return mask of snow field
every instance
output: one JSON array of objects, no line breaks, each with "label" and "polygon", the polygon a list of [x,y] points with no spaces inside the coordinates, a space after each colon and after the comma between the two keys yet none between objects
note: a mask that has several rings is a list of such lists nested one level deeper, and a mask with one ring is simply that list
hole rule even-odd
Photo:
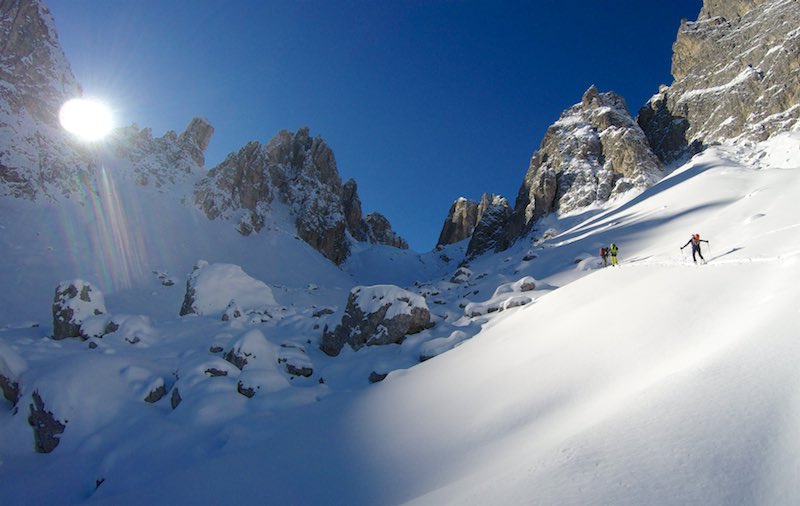
[{"label": "snow field", "polygon": [[[20,329],[18,323],[29,317],[43,321],[50,304],[22,306],[17,298],[47,299],[55,285],[37,270],[27,291],[18,288],[0,334],[1,368],[20,377],[23,399],[37,388],[70,418],[58,449],[46,456],[33,454],[26,414],[0,410],[0,501],[5,504],[53,503],[90,504],[265,503],[302,504],[599,504],[800,504],[797,425],[800,420],[800,311],[799,264],[800,134],[788,134],[762,144],[712,147],[651,189],[610,206],[548,221],[553,237],[473,260],[462,284],[448,281],[456,268],[432,254],[415,256],[380,249],[356,252],[343,271],[330,267],[279,227],[259,237],[235,238],[219,222],[206,225],[226,239],[212,257],[200,234],[178,233],[193,248],[176,250],[145,271],[184,272],[200,258],[239,265],[250,279],[263,282],[276,301],[275,319],[257,325],[202,316],[176,317],[183,291],[148,278],[140,288],[104,294],[109,314],[128,313],[128,333],[147,337],[132,346],[119,331],[103,338],[92,352],[80,340],[51,341],[46,328]],[[336,325],[351,287],[379,280],[384,273],[408,290],[424,294],[437,326],[394,346],[346,349],[336,358],[322,356],[315,341],[325,324]],[[464,308],[515,294],[515,286],[528,276],[537,281],[528,305],[469,319]],[[238,346],[268,357],[240,371],[209,349]],[[151,406],[140,399],[160,380],[187,393],[174,411],[166,398]],[[315,371],[311,378],[289,378],[278,362],[286,352],[306,358]],[[695,267],[680,248],[695,231],[711,242],[703,251],[709,264]],[[619,244],[621,267],[604,269],[589,260],[610,241]],[[240,377],[264,386],[251,400],[235,392]],[[45,251],[29,231],[19,230],[19,250]],[[371,386],[364,380],[371,371],[390,372],[385,381]],[[51,255],[35,253],[26,256],[51,268]],[[2,277],[19,288],[18,274],[3,270]],[[228,376],[208,377],[211,366],[228,371]],[[64,273],[63,279],[86,276],[77,269]],[[427,278],[414,279],[416,263]],[[438,356],[417,365],[425,352]],[[328,307],[334,314],[311,315]]]}]

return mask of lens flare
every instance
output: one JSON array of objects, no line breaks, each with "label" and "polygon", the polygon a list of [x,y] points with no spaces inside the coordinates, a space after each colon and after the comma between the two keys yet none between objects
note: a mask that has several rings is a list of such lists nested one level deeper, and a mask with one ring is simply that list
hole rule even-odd
[{"label": "lens flare", "polygon": [[62,107],[59,114],[59,120],[63,128],[82,140],[90,142],[99,141],[109,133],[113,127],[113,121],[111,110],[103,103],[96,100],[79,98],[68,100]]}]

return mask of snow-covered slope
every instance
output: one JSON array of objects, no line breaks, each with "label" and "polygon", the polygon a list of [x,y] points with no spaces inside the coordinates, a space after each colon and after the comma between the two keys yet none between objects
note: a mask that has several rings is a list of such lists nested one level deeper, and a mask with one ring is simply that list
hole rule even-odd
[{"label": "snow-covered slope", "polygon": [[[220,320],[219,315],[176,317],[183,289],[166,286],[142,264],[146,290],[105,288],[109,313],[137,312],[117,318],[124,328],[100,340],[92,351],[80,340],[51,341],[45,328],[7,328],[0,333],[0,373],[19,379],[21,403],[0,411],[0,501],[4,504],[60,503],[115,504],[264,504],[707,504],[796,504],[800,499],[798,456],[800,326],[798,322],[800,234],[796,203],[800,197],[800,133],[783,135],[761,144],[712,147],[644,193],[606,208],[552,220],[546,241],[518,244],[502,254],[478,257],[454,276],[455,266],[440,259],[452,251],[414,257],[371,249],[348,260],[350,276],[280,229],[237,241],[253,241],[244,249],[222,225],[215,236],[192,233],[186,208],[157,213],[169,235],[141,248],[136,237],[115,239],[129,262],[141,261],[137,251],[161,255],[164,272],[185,274],[197,259],[239,264],[247,274],[269,286],[278,305],[266,321]],[[396,345],[345,350],[336,358],[322,355],[315,343],[322,324],[336,324],[349,290],[363,274],[372,283],[399,264],[396,282],[425,296],[437,325]],[[33,454],[28,400],[35,389],[66,425],[59,446],[47,456]],[[19,262],[29,257],[31,277],[45,283],[40,267],[57,259],[70,268],[48,287],[81,271],[79,259],[30,235],[19,237]],[[504,308],[495,296],[520,297],[515,288],[528,275],[537,283],[526,305],[469,318],[465,307]],[[19,297],[30,301],[29,314],[3,311],[5,321],[38,319],[49,310],[49,297],[18,283]],[[695,266],[681,247],[695,231],[711,242],[703,250],[709,264]],[[620,246],[621,267],[601,269],[596,249],[613,241]],[[182,400],[174,409],[168,396],[151,405],[141,400],[162,381],[167,391],[180,389]],[[229,352],[257,355],[242,371],[220,356]],[[286,374],[285,363],[314,369],[310,377]],[[369,372],[391,372],[382,383],[368,385]],[[415,261],[430,281],[411,282]],[[419,357],[453,348],[414,367]],[[286,266],[302,259],[303,271],[286,271]],[[153,219],[144,211],[125,220]],[[137,195],[143,210],[152,203]],[[6,228],[22,234],[9,219]],[[113,269],[107,279],[116,287]]]}]

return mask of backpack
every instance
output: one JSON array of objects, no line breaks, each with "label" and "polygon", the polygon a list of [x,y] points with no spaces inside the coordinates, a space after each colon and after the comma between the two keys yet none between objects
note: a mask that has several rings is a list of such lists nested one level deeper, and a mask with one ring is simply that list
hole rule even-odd
[{"label": "backpack", "polygon": [[693,234],[692,237],[693,240],[698,241],[700,240],[700,234]]},{"label": "backpack", "polygon": [[603,257],[607,255],[607,251],[605,247],[601,247],[600,250],[600,256]]}]

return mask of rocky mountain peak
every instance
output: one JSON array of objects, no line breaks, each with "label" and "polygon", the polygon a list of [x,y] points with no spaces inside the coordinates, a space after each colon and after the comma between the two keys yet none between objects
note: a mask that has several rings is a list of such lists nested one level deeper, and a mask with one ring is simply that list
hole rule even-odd
[{"label": "rocky mountain peak", "polygon": [[7,0],[0,3],[0,81],[14,83],[13,89],[4,86],[0,88],[0,94],[8,103],[13,114],[29,114],[36,120],[53,127],[58,128],[58,112],[64,101],[82,94],[81,89],[76,80],[61,48],[50,11],[39,0]]},{"label": "rocky mountain peak", "polygon": [[312,137],[308,128],[301,128],[297,132],[281,131],[265,145],[255,142],[250,143],[211,170],[195,189],[195,201],[210,219],[240,217],[236,228],[244,235],[260,231],[269,218],[276,200],[288,208],[294,219],[298,236],[336,264],[343,262],[350,253],[350,237],[358,241],[378,243],[407,248],[407,242],[392,231],[387,219],[376,213],[371,220],[364,220],[356,182],[351,180],[343,185],[337,168],[333,151],[321,137]]},{"label": "rocky mountain peak", "polygon": [[81,90],[59,44],[52,16],[48,9],[38,0],[9,0],[0,2],[0,84],[0,150],[0,194],[21,198],[34,199],[38,197],[73,193],[79,190],[78,184],[91,170],[88,155],[77,147],[59,126],[58,113],[62,104],[68,99],[81,95]]},{"label": "rocky mountain peak", "polygon": [[564,111],[558,121],[549,127],[538,151],[533,155],[528,172],[520,189],[515,207],[516,233],[522,231],[534,220],[553,211],[568,212],[602,201],[635,187],[646,187],[658,180],[661,175],[661,165],[650,149],[644,133],[632,118],[622,97],[612,92],[601,93],[592,85],[584,94],[580,102]]},{"label": "rocky mountain peak", "polygon": [[791,130],[800,124],[800,81],[797,77],[800,67],[800,8],[796,0],[705,0],[698,22],[682,22],[673,49],[672,71],[674,79],[672,86],[662,88],[640,111],[638,120],[660,160],[670,162],[695,152],[703,145],[741,137],[753,140],[763,140],[777,133]]}]

